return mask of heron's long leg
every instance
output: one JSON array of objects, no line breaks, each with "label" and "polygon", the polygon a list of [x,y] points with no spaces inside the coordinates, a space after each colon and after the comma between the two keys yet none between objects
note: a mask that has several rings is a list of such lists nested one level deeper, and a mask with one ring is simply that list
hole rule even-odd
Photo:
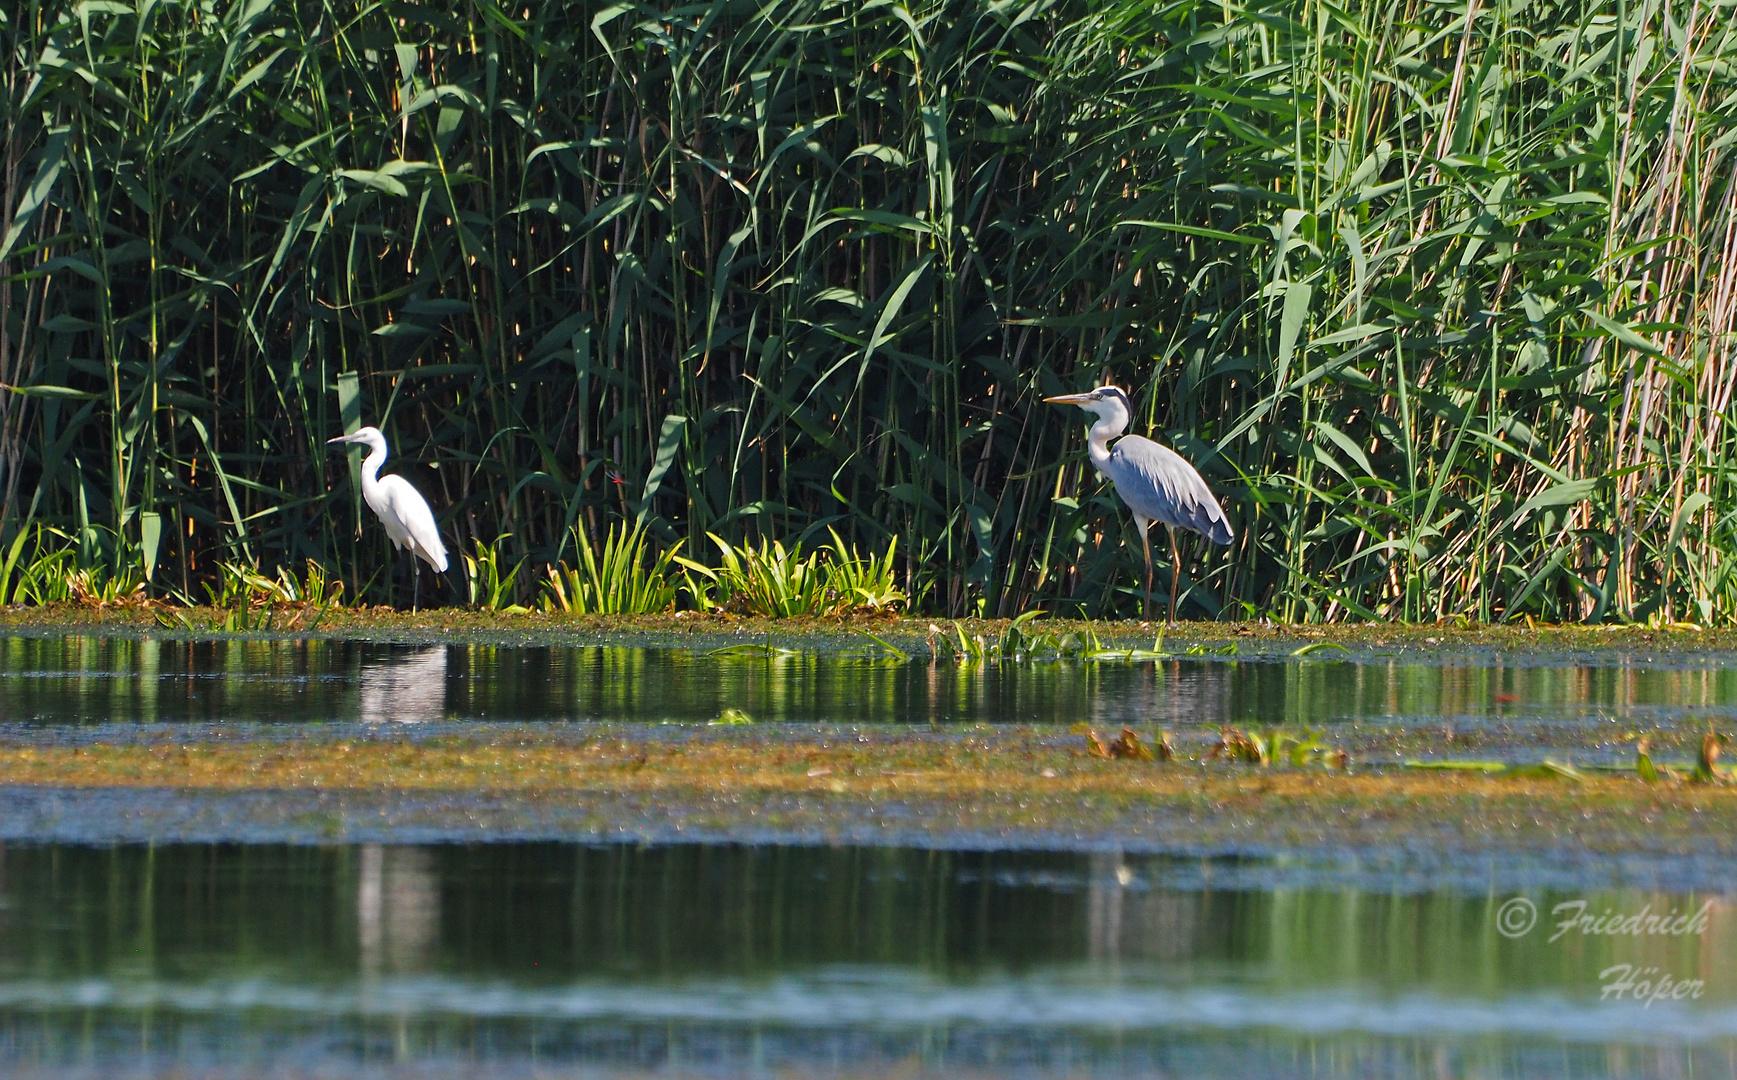
[{"label": "heron's long leg", "polygon": [[1151,589],[1153,574],[1153,568],[1149,540],[1149,527],[1151,523],[1148,519],[1135,515],[1135,522],[1141,536],[1145,561],[1146,574],[1145,579],[1145,594],[1142,618],[1150,618]]},{"label": "heron's long leg", "polygon": [[1170,611],[1169,622],[1174,625],[1175,621],[1179,575],[1179,563],[1176,536],[1174,528],[1166,525],[1169,536],[1172,568],[1172,586],[1170,592]]},{"label": "heron's long leg", "polygon": [[420,562],[412,548],[411,557],[413,572],[413,603],[412,608],[413,614],[417,609],[419,602]]}]

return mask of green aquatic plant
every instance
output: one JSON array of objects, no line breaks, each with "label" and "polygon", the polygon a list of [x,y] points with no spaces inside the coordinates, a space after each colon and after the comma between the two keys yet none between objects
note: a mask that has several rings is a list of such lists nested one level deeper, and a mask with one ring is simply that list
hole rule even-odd
[{"label": "green aquatic plant", "polygon": [[801,650],[774,645],[768,641],[745,643],[722,647],[708,651],[705,655],[709,657],[759,657],[768,658],[793,657],[802,655]]},{"label": "green aquatic plant", "polygon": [[1265,767],[1277,765],[1295,768],[1319,767],[1349,771],[1351,761],[1348,752],[1326,742],[1327,729],[1323,727],[1304,727],[1296,729],[1276,725],[1263,734],[1232,727],[1222,728],[1218,739],[1208,754],[1208,759],[1223,758],[1230,761]]},{"label": "green aquatic plant", "polygon": [[1468,760],[1427,760],[1409,759],[1404,762],[1404,768],[1415,770],[1459,772],[1475,772],[1493,776],[1541,779],[1559,779],[1579,783],[1586,782],[1586,774],[1571,764],[1546,758],[1541,761],[1516,763],[1500,761]]},{"label": "green aquatic plant", "polygon": [[71,571],[64,580],[71,601],[93,607],[104,607],[140,603],[146,600],[145,585],[141,575],[130,566],[117,572],[100,567],[89,567]]},{"label": "green aquatic plant", "polygon": [[1319,641],[1306,644],[1292,651],[1289,655],[1293,658],[1303,658],[1327,650],[1337,650],[1344,653],[1349,651],[1345,646],[1336,642],[1324,641]]},{"label": "green aquatic plant", "polygon": [[1732,777],[1733,769],[1728,766],[1719,766],[1717,762],[1726,738],[1714,730],[1710,724],[1700,743],[1695,767],[1690,776],[1691,781],[1698,783],[1721,783]]},{"label": "green aquatic plant", "polygon": [[1236,728],[1222,728],[1218,739],[1207,756],[1210,760],[1222,756],[1229,760],[1265,767],[1270,761],[1266,739],[1257,734],[1245,732]]},{"label": "green aquatic plant", "polygon": [[[950,634],[931,622],[928,639],[931,655],[940,660],[949,660],[964,663],[977,663],[992,659],[1019,661],[1052,657],[1079,655],[1083,650],[1077,635],[1069,635],[1073,643],[1064,643],[1053,635],[1030,632],[1027,625],[1046,614],[1040,610],[1030,610],[1016,617],[993,638],[981,633],[968,634],[961,622],[952,621]],[[1087,632],[1096,641],[1095,635],[1089,628]]]},{"label": "green aquatic plant", "polygon": [[833,541],[826,550],[825,570],[828,590],[835,598],[835,613],[853,612],[873,613],[897,611],[908,603],[908,597],[898,585],[896,559],[897,535],[890,537],[884,554],[863,556],[853,547],[848,546],[835,529],[828,528]]},{"label": "green aquatic plant", "polygon": [[[934,623],[929,624],[928,641],[931,655],[940,660],[974,663],[989,660],[1020,662],[1071,660],[1097,662],[1148,662],[1173,658],[1174,654],[1164,651],[1162,630],[1158,633],[1150,649],[1113,647],[1102,641],[1095,627],[1088,625],[1083,630],[1058,633],[1032,630],[1030,624],[1047,613],[1033,609],[1018,616],[993,637],[982,633],[968,634],[962,622],[952,621],[950,633]],[[1186,655],[1207,655],[1224,650],[1198,647]]]},{"label": "green aquatic plant", "polygon": [[203,584],[209,606],[220,608],[265,605],[281,602],[301,601],[301,593],[295,580],[280,570],[277,577],[269,577],[247,564],[231,561],[219,564],[217,581]]},{"label": "green aquatic plant", "polygon": [[291,568],[280,567],[278,571],[278,581],[285,599],[325,609],[343,606],[345,583],[341,578],[331,574],[315,560],[310,558],[305,561],[303,572],[298,576]]},{"label": "green aquatic plant", "polygon": [[[4,561],[0,565],[0,602],[39,605],[72,599],[71,578],[76,571],[76,552],[63,536],[39,524],[32,529],[20,529],[6,550]],[[52,536],[60,540],[59,544],[50,543],[47,538]]]},{"label": "green aquatic plant", "polygon": [[704,604],[742,613],[773,617],[812,616],[827,614],[838,608],[839,597],[831,586],[819,552],[804,556],[794,548],[787,550],[781,541],[763,539],[758,545],[749,544],[733,545],[714,534],[708,534],[719,550],[721,564],[714,568],[692,566],[712,584]]},{"label": "green aquatic plant", "polygon": [[717,718],[708,722],[708,726],[741,726],[752,725],[756,723],[753,717],[743,710],[733,707],[725,707]]},{"label": "green aquatic plant", "polygon": [[1275,728],[1270,731],[1267,739],[1268,751],[1271,760],[1284,762],[1293,767],[1305,767],[1312,764],[1332,764],[1335,759],[1335,749],[1325,742],[1326,731],[1324,727],[1305,727],[1295,731],[1285,728]]},{"label": "green aquatic plant", "polygon": [[893,644],[881,636],[865,630],[858,630],[854,631],[874,644],[876,652],[881,656],[902,663],[911,659],[908,651]]},{"label": "green aquatic plant", "polygon": [[1028,635],[1024,627],[1045,614],[1038,609],[1023,613],[1012,620],[1002,632],[999,640],[994,647],[994,653],[1004,659],[1024,659],[1038,647],[1049,643],[1049,635]]},{"label": "green aquatic plant", "polygon": [[[1204,643],[1197,643],[1188,647],[1180,654],[1185,657],[1226,656],[1238,656],[1240,651],[1238,646],[1234,643],[1228,643],[1217,646],[1211,646]],[[1154,643],[1154,651],[1162,651],[1162,634]]]},{"label": "green aquatic plant", "polygon": [[1539,762],[1514,764],[1505,769],[1501,775],[1520,778],[1551,779],[1559,779],[1577,783],[1584,783],[1587,779],[1587,775],[1570,763],[1547,758]]},{"label": "green aquatic plant", "polygon": [[576,527],[572,533],[580,566],[571,569],[563,562],[547,568],[541,603],[545,609],[580,614],[626,615],[648,614],[670,610],[677,600],[677,588],[671,581],[671,565],[689,565],[679,557],[680,541],[663,550],[653,550],[642,523],[630,528],[623,523],[609,527],[600,550],[595,550],[583,530]]},{"label": "green aquatic plant", "polygon": [[804,555],[795,545],[787,549],[781,541],[763,539],[759,544],[734,545],[712,534],[721,562],[715,567],[681,559],[687,577],[687,590],[695,607],[702,610],[720,609],[740,614],[782,617],[892,613],[907,603],[907,595],[897,586],[895,568],[896,538],[890,540],[883,555],[862,555],[833,531],[831,544]]},{"label": "green aquatic plant", "polygon": [[1662,778],[1662,774],[1650,755],[1650,738],[1642,737],[1636,741],[1636,760],[1635,771],[1643,780],[1649,783],[1658,783]]},{"label": "green aquatic plant", "polygon": [[474,554],[462,555],[469,602],[474,607],[484,611],[525,612],[526,608],[517,603],[517,578],[526,561],[522,556],[508,568],[503,550],[511,534],[503,534],[491,542],[477,540]]},{"label": "green aquatic plant", "polygon": [[928,639],[930,652],[935,659],[967,663],[981,662],[990,655],[990,646],[986,638],[980,634],[967,635],[962,625],[954,620],[950,633],[934,623],[930,623]]},{"label": "green aquatic plant", "polygon": [[1177,755],[1168,731],[1159,730],[1155,739],[1154,752],[1157,760],[1161,762],[1171,762],[1176,760]]}]

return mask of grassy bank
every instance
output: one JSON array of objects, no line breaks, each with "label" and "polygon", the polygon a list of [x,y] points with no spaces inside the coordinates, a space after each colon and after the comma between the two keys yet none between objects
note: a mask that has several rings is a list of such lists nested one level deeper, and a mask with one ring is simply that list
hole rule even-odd
[{"label": "grassy bank", "polygon": [[1638,617],[1723,623],[1737,612],[1730,427],[1737,260],[1730,258],[1736,33],[1723,6],[1567,0],[1521,4],[940,2],[871,6],[829,0],[499,7],[492,2],[93,5],[34,0],[0,14],[5,112],[0,181],[0,542],[35,523],[58,528],[81,565],[195,597],[227,561],[272,571],[314,557],[372,603],[407,592],[327,438],[361,421],[379,422],[462,551],[569,564],[616,519],[645,521],[661,544],[710,557],[706,533],[813,545],[830,525],[866,551],[899,536],[898,585],[926,613],[1011,615],[1040,603],[1100,616],[1133,611],[1140,558],[1124,513],[1082,460],[1078,422],[1039,398],[1113,377],[1133,392],[1138,423],[1193,458],[1230,507],[1236,545],[1186,556],[1187,611],[1307,621]]},{"label": "grassy bank", "polygon": [[[883,614],[816,618],[774,618],[686,612],[615,616],[546,612],[511,612],[449,608],[412,612],[380,607],[321,609],[290,603],[252,612],[241,626],[232,608],[52,605],[0,609],[0,632],[38,636],[126,634],[209,640],[236,638],[330,638],[436,644],[487,641],[509,644],[578,645],[637,643],[657,647],[708,649],[753,643],[803,650],[863,652],[898,659],[875,639],[917,658],[967,664],[1003,658],[1004,644],[1027,649],[1066,639],[1138,652],[1132,662],[1151,662],[1154,649],[1174,658],[1334,660],[1348,655],[1387,652],[1421,656],[1476,652],[1575,659],[1604,655],[1693,657],[1737,651],[1737,629],[1683,626],[1607,625],[1493,625],[1446,621],[1434,624],[1345,623],[1329,626],[1210,622],[1042,620],[1015,625],[1011,619],[940,619]],[[962,634],[975,653],[955,648]]]}]

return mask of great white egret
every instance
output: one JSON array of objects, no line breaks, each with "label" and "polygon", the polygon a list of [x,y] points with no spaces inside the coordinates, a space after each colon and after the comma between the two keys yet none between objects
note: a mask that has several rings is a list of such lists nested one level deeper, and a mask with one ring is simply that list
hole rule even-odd
[{"label": "great white egret", "polygon": [[407,549],[413,553],[413,611],[419,599],[419,558],[444,575],[448,567],[447,554],[429,504],[409,481],[398,475],[378,476],[379,470],[388,456],[387,442],[379,429],[367,425],[350,434],[329,440],[327,444],[360,444],[369,448],[369,453],[361,466],[361,484],[364,499],[380,520],[395,548]]},{"label": "great white egret", "polygon": [[1148,531],[1151,521],[1163,522],[1169,533],[1173,569],[1169,621],[1174,623],[1179,572],[1175,528],[1189,529],[1220,545],[1229,545],[1235,536],[1213,493],[1196,470],[1173,450],[1138,435],[1123,435],[1133,415],[1126,393],[1111,384],[1087,392],[1047,397],[1046,402],[1077,405],[1098,417],[1088,433],[1088,454],[1097,471],[1113,482],[1118,497],[1131,508],[1142,541],[1146,568],[1146,610],[1150,608],[1152,568]]}]

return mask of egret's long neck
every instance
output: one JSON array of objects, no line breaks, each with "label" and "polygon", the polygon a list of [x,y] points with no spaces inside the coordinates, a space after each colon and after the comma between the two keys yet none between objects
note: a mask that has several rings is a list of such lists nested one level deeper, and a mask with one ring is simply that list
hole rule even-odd
[{"label": "egret's long neck", "polygon": [[1120,435],[1125,431],[1129,421],[1126,411],[1117,403],[1111,402],[1112,407],[1106,415],[1102,415],[1090,429],[1088,435],[1088,455],[1094,466],[1102,473],[1110,458],[1109,442]]},{"label": "egret's long neck", "polygon": [[370,452],[362,464],[361,469],[362,484],[365,492],[376,484],[379,471],[387,457],[387,448],[383,441],[370,447]]}]

